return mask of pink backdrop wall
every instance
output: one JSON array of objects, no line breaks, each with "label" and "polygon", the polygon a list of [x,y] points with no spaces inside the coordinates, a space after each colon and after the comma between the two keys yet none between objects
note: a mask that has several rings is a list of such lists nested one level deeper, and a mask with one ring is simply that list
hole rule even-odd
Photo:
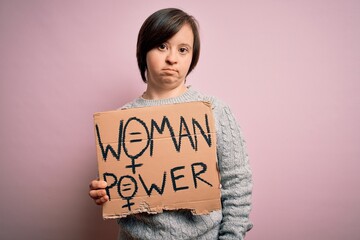
[{"label": "pink backdrop wall", "polygon": [[123,1],[22,1],[0,0],[0,7],[0,188],[1,196],[0,217],[0,239],[115,239],[117,227],[114,221],[102,221],[100,209],[92,203],[87,194],[89,181],[96,176],[97,167],[95,152],[92,113],[114,109],[141,94],[145,87],[140,80],[135,57],[136,34],[147,16],[156,10],[166,7],[179,7],[196,16],[201,25],[202,53],[199,65],[189,78],[188,83],[208,94],[216,95],[231,106],[245,134],[254,175],[253,211],[251,217],[255,226],[246,239],[328,239],[360,239],[360,192],[359,188],[360,146],[360,1],[335,1],[322,0],[262,1]]}]

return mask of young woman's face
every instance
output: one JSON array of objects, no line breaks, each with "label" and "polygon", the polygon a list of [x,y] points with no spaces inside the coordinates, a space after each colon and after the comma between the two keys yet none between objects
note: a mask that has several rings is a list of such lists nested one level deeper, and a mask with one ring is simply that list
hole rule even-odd
[{"label": "young woman's face", "polygon": [[157,47],[149,51],[146,56],[147,66],[147,83],[149,87],[164,89],[173,89],[184,85],[186,75],[187,75],[192,60],[194,36],[190,25],[184,23],[184,26],[171,38]]}]

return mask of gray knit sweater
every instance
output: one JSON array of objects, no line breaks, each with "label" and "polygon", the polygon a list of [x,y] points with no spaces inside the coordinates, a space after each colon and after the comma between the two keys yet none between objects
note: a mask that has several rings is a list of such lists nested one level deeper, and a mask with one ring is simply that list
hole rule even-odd
[{"label": "gray knit sweater", "polygon": [[249,220],[249,214],[251,210],[252,176],[245,147],[245,143],[240,129],[228,106],[213,97],[205,96],[190,87],[185,93],[177,97],[173,98],[157,100],[147,100],[139,97],[122,108],[131,108],[197,101],[209,101],[212,105],[217,135],[217,154],[221,180],[221,194],[222,210],[213,212],[207,215],[192,215],[190,211],[166,211],[155,215],[143,213],[130,216],[117,220],[120,226],[119,239],[123,240],[130,239],[230,239],[243,239],[246,232],[252,228],[252,224]]}]

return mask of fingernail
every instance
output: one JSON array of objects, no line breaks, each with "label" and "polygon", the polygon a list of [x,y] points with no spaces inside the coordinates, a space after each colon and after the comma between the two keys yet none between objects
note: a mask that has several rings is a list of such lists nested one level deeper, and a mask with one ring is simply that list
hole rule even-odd
[{"label": "fingernail", "polygon": [[103,184],[106,188],[107,186],[107,182],[103,181]]}]

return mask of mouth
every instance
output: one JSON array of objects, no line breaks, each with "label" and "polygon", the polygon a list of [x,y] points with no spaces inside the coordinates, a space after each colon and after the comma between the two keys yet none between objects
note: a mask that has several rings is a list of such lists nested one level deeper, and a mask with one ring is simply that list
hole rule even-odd
[{"label": "mouth", "polygon": [[179,72],[175,69],[171,68],[164,68],[163,71],[177,72]]}]

